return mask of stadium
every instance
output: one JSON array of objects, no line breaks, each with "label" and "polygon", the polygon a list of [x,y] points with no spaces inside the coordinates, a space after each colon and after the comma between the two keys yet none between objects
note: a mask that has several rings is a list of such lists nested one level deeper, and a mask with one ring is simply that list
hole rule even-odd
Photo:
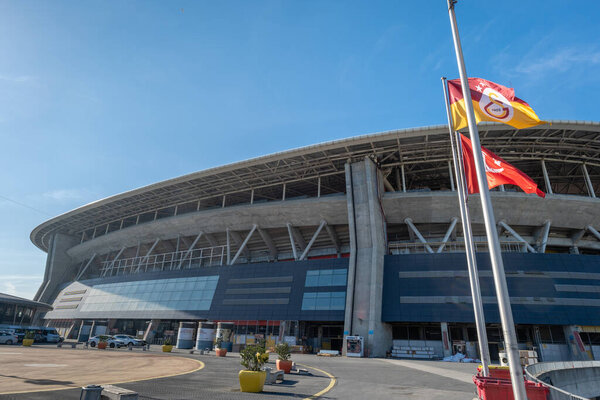
[{"label": "stadium", "polygon": [[[259,338],[285,338],[311,352],[320,349],[343,350],[345,335],[363,335],[367,356],[384,356],[394,345],[425,349],[421,358],[441,357],[460,351],[477,358],[476,334],[447,126],[435,126],[365,135],[296,149],[192,173],[93,202],[42,223],[30,234],[33,243],[48,254],[44,280],[34,299],[54,307],[43,316],[46,325],[56,327],[66,336],[83,340],[96,332],[142,333],[147,341],[158,343],[175,332],[182,322],[232,321],[235,344]],[[491,190],[520,348],[537,350],[540,360],[600,359],[600,203],[595,194],[600,188],[600,122],[555,121],[546,125],[520,130],[493,123],[480,124],[481,144],[528,174],[547,194],[546,199],[524,193],[513,185]],[[502,351],[502,336],[478,194],[470,196],[469,205],[472,214],[483,300],[492,360]]]}]

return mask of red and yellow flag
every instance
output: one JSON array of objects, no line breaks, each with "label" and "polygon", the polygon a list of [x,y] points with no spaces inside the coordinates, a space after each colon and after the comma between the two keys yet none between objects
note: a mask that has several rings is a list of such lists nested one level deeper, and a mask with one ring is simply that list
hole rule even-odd
[{"label": "red and yellow flag", "polygon": [[[478,78],[469,78],[468,80],[475,116],[477,123],[484,121],[500,122],[521,129],[548,123],[540,120],[532,108],[524,101],[514,96],[514,88],[508,88],[490,81]],[[464,99],[460,80],[448,80],[449,97],[454,130],[458,130],[468,126]]]},{"label": "red and yellow flag", "polygon": [[[498,156],[482,146],[481,148],[484,160],[487,180],[489,189],[505,184],[510,184],[518,186],[526,193],[534,193],[541,197],[545,197],[545,193],[540,190],[537,185],[531,178],[521,171]],[[472,143],[468,138],[461,134],[461,139],[463,162],[467,186],[469,194],[479,193],[477,178],[473,153]]]}]

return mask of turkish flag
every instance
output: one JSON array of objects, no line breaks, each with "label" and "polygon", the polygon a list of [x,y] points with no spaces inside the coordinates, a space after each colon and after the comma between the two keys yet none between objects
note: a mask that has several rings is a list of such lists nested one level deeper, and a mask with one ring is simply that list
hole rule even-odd
[{"label": "turkish flag", "polygon": [[[540,190],[535,182],[527,175],[501,158],[482,146],[481,148],[483,153],[488,185],[489,189],[505,184],[510,184],[518,186],[526,193],[534,193],[541,197],[545,197],[545,193]],[[469,194],[478,193],[479,191],[471,141],[461,133],[461,138],[463,162],[466,181]]]}]

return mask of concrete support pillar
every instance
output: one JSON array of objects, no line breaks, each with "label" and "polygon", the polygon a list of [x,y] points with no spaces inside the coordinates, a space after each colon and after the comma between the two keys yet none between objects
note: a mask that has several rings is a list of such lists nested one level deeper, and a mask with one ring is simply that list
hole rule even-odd
[{"label": "concrete support pillar", "polygon": [[79,243],[79,239],[72,236],[56,233],[50,240],[47,257],[44,279],[33,300],[48,303],[52,303],[54,295],[60,284],[73,280],[77,272],[76,269],[71,268],[73,261],[66,251]]},{"label": "concrete support pillar", "polygon": [[448,329],[448,324],[445,322],[441,322],[441,332],[442,336],[443,352],[443,357],[452,356],[452,351],[451,340]]},{"label": "concrete support pillar", "polygon": [[349,228],[351,240],[344,334],[364,336],[366,355],[373,357],[385,356],[392,344],[392,334],[391,325],[381,322],[384,256],[386,252],[386,228],[379,197],[383,192],[383,179],[375,164],[369,158],[346,165],[346,176]]},{"label": "concrete support pillar", "polygon": [[564,326],[564,330],[568,345],[571,353],[572,359],[576,361],[580,361],[593,360],[593,358],[586,348],[580,336],[580,327],[573,325],[568,326]]}]

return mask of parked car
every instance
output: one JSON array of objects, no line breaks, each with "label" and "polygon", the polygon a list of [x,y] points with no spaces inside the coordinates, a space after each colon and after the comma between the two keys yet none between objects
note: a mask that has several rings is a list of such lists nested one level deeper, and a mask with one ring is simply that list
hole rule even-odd
[{"label": "parked car", "polygon": [[45,342],[54,343],[62,342],[65,339],[60,336],[55,328],[49,327],[45,327],[41,329],[43,339]]},{"label": "parked car", "polygon": [[17,336],[11,333],[3,331],[0,331],[0,343],[10,345],[19,343],[18,342],[18,340]]},{"label": "parked car", "polygon": [[145,341],[140,339],[138,339],[130,335],[120,334],[116,334],[118,335],[113,335],[114,338],[123,342],[128,346],[141,346],[145,345]]},{"label": "parked car", "polygon": [[111,348],[118,348],[126,346],[126,345],[123,341],[116,339],[112,336],[104,335],[98,335],[93,337],[88,340],[88,343],[90,347],[96,347],[101,340],[103,340],[107,342],[107,346]]}]

